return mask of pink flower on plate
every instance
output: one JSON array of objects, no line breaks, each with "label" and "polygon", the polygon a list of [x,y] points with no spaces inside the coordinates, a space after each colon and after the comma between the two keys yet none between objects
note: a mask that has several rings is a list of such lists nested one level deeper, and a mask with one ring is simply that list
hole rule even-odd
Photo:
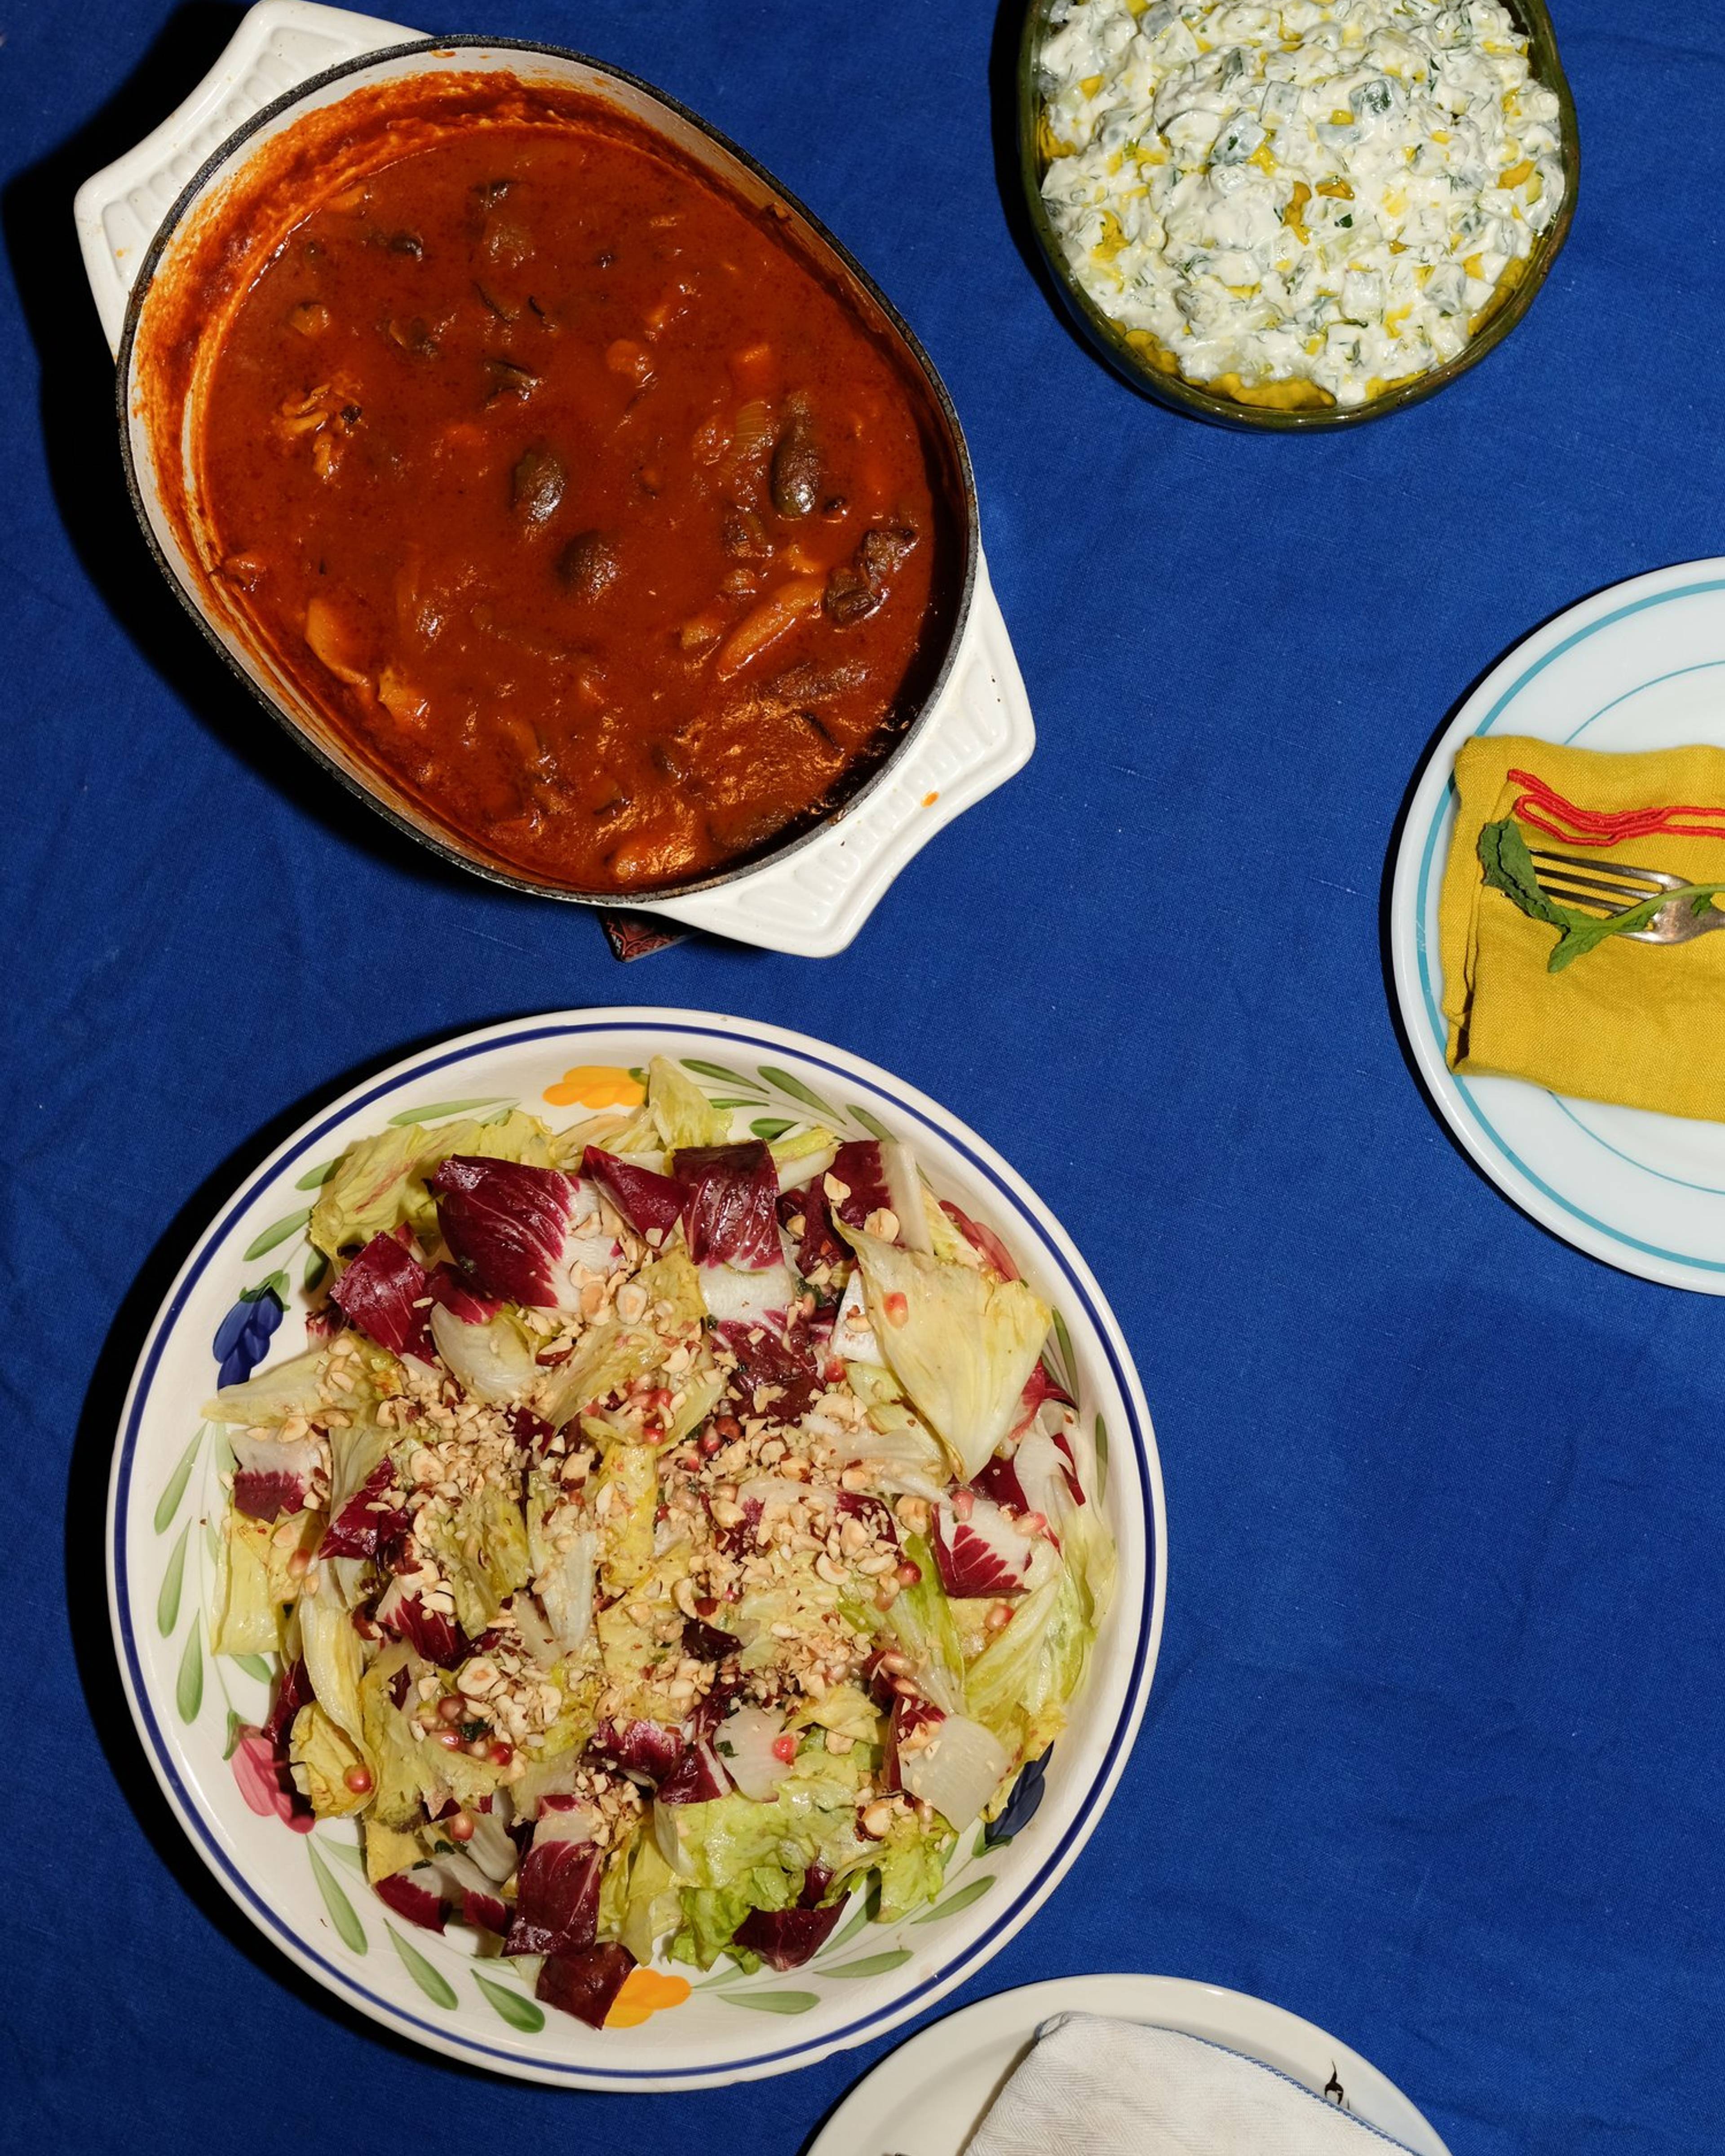
[{"label": "pink flower on plate", "polygon": [[290,1784],[287,1768],[279,1761],[270,1742],[257,1727],[246,1725],[230,1759],[236,1781],[249,1808],[259,1816],[276,1815],[296,1832],[310,1832],[316,1822],[313,1815]]}]

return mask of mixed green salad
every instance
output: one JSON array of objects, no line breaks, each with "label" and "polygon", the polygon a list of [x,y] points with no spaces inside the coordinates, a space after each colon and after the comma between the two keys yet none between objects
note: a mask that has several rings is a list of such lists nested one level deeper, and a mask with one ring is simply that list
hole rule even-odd
[{"label": "mixed green salad", "polygon": [[650,1065],[644,1103],[555,1134],[532,1116],[393,1127],[352,1145],[322,1188],[309,1232],[331,1265],[305,1350],[219,1392],[204,1413],[225,1425],[235,1465],[221,1537],[213,1641],[218,1652],[281,1657],[270,1719],[253,1734],[289,1811],[359,1821],[371,1882],[400,1917],[439,1931],[451,1920],[478,1928],[485,1952],[528,1958],[538,1997],[599,2026],[631,1968],[653,1958],[793,1968],[819,1949],[860,1887],[882,1922],[933,1899],[960,1834],[1005,1807],[1017,1777],[1059,1734],[1114,1583],[1114,1551],[1097,1502],[1094,1450],[1043,1358],[1052,1317],[993,1233],[936,1196],[905,1145],[793,1125],[772,1142],[733,1140],[732,1115],[663,1059]]}]

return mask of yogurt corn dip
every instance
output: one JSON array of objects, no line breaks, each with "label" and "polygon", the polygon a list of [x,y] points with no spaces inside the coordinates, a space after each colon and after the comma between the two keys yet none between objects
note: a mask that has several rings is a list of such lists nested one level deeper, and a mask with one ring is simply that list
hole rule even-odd
[{"label": "yogurt corn dip", "polygon": [[1486,316],[1517,282],[1564,198],[1557,95],[1532,78],[1526,38],[1497,0],[1057,0],[1040,60],[1044,200],[1073,279],[1157,367],[1253,404],[1355,407],[1458,356]]}]

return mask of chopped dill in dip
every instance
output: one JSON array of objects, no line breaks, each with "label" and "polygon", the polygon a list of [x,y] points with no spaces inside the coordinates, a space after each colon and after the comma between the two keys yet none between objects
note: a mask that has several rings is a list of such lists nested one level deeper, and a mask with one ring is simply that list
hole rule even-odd
[{"label": "chopped dill in dip", "polygon": [[1497,0],[1291,0],[1269,6],[1243,0],[1065,0],[1040,55],[1045,205],[1076,284],[1115,322],[1147,338],[1155,362],[1252,403],[1356,406],[1459,355],[1496,296],[1515,282],[1564,196],[1557,95],[1532,78],[1526,38]]}]

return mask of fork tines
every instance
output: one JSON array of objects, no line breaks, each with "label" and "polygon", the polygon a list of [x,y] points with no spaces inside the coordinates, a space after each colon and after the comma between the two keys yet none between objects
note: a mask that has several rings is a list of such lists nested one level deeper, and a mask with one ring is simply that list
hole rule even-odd
[{"label": "fork tines", "polygon": [[1529,848],[1538,883],[1548,896],[1615,916],[1681,886],[1681,879],[1661,872],[1588,857],[1573,856],[1542,849]]}]

